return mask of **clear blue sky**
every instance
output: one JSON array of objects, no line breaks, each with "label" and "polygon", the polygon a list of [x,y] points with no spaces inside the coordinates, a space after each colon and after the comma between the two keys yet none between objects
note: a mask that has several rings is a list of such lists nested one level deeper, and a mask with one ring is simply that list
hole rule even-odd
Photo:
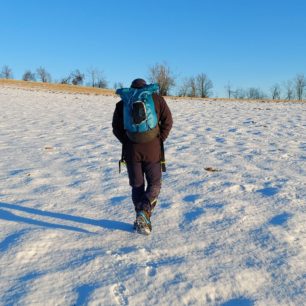
[{"label": "clear blue sky", "polygon": [[45,67],[51,74],[54,79],[59,79],[77,68],[84,72],[90,67],[102,69],[111,87],[115,82],[123,82],[127,87],[135,77],[148,77],[148,68],[157,63],[167,62],[177,77],[178,84],[186,77],[205,72],[214,83],[214,95],[225,96],[224,86],[229,82],[235,87],[260,87],[266,91],[275,83],[291,79],[298,73],[306,73],[306,0],[157,0],[153,1],[119,0],[82,0],[23,1],[11,0],[2,2],[0,6],[0,66],[9,65],[13,70],[15,78],[20,79],[26,69],[36,70],[39,66]]}]

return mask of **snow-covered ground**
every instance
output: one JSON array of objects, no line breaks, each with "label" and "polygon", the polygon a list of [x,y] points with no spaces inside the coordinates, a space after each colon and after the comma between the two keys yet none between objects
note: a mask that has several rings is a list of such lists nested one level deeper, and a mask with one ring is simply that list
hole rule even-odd
[{"label": "snow-covered ground", "polygon": [[152,219],[154,232],[148,237],[133,233],[134,214],[126,172],[118,174],[118,162],[122,149],[112,134],[111,123],[116,98],[110,97],[44,92],[34,92],[2,87],[0,93],[0,305],[283,305],[306,305],[306,104],[292,103],[218,102],[189,100],[167,101],[173,113],[174,127],[166,144],[167,172],[163,178],[163,186],[158,206]]}]

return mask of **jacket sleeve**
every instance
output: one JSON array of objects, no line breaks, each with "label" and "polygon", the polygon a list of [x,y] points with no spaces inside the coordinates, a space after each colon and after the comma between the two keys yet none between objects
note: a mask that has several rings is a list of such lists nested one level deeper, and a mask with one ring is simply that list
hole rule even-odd
[{"label": "jacket sleeve", "polygon": [[117,103],[113,114],[113,118],[112,123],[113,133],[119,141],[123,144],[126,142],[127,137],[124,129],[123,116],[123,105],[122,101],[121,101]]},{"label": "jacket sleeve", "polygon": [[169,134],[173,124],[173,121],[171,112],[164,98],[160,96],[159,98],[160,106],[160,119],[159,123],[160,127],[160,137],[163,142],[166,140]]}]

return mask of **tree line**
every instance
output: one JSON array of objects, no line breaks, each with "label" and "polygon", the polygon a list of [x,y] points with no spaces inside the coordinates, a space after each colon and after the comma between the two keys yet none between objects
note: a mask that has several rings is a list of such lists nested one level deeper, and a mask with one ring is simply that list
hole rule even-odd
[{"label": "tree line", "polygon": [[[94,87],[103,88],[107,88],[108,84],[106,79],[104,76],[103,72],[96,68],[89,68],[87,71],[87,76],[78,69],[75,70],[58,80],[53,81],[51,75],[44,67],[40,66],[35,71],[27,70],[23,73],[22,78],[23,81],[34,81],[32,82],[39,81],[45,83],[71,84],[74,85],[84,85],[85,79],[89,80],[88,81],[87,85]],[[0,73],[0,78],[10,79],[14,79],[13,72],[11,68],[7,65],[4,65]]]},{"label": "tree line", "polygon": [[[202,72],[194,76],[186,78],[179,84],[177,84],[177,78],[167,63],[158,63],[149,68],[147,79],[153,83],[158,83],[160,87],[160,94],[165,96],[170,95],[172,89],[176,87],[177,91],[176,95],[183,97],[195,97],[208,98],[213,95],[213,83],[206,73]],[[270,99],[277,100],[281,99],[290,100],[303,100],[306,93],[306,79],[304,74],[298,74],[292,79],[287,81],[282,84],[276,83],[270,88],[268,93],[257,87],[243,88],[234,88],[229,82],[225,87],[227,98],[242,99]],[[84,85],[85,80],[87,80],[86,85],[101,88],[108,88],[108,83],[102,71],[96,68],[89,68],[86,74],[77,69],[53,83],[80,85]],[[22,76],[22,80],[27,81],[53,82],[50,73],[43,67],[38,67],[36,71],[26,70]],[[14,79],[12,70],[9,66],[4,65],[0,73],[0,78]],[[116,82],[113,86],[114,89],[124,87],[123,82]]]},{"label": "tree line", "polygon": [[282,100],[280,99],[287,100],[302,100],[305,98],[306,90],[306,79],[304,74],[297,74],[293,79],[285,81],[282,85],[278,83],[276,83],[269,88],[269,92],[267,93],[256,87],[251,87],[246,89],[240,88],[234,88],[229,84],[225,87],[228,98],[243,99],[263,99]]}]

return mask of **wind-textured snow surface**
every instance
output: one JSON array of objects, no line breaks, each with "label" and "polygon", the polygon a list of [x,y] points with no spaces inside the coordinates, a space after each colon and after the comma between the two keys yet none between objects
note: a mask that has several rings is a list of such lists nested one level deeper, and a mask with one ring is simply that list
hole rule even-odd
[{"label": "wind-textured snow surface", "polygon": [[301,103],[220,102],[188,100],[168,101],[174,120],[173,129],[166,143],[167,172],[163,177],[163,187],[153,219],[153,233],[148,237],[133,233],[132,224],[135,218],[126,171],[118,174],[118,163],[122,148],[112,134],[111,119],[117,98],[59,93],[27,91],[2,87],[0,95],[0,305],[7,305],[248,305],[306,305],[306,275],[306,105]]}]

